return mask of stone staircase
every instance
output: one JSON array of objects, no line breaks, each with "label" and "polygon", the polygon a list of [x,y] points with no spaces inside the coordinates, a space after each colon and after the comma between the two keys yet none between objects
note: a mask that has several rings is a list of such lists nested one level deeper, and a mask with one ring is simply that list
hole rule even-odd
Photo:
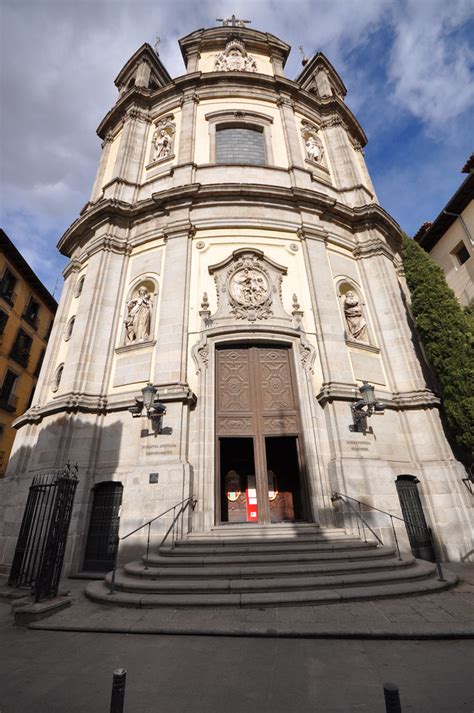
[{"label": "stone staircase", "polygon": [[392,547],[378,546],[378,542],[366,542],[337,530],[323,530],[311,525],[290,528],[247,526],[244,533],[240,527],[216,528],[207,536],[192,534],[185,540],[178,541],[174,548],[164,546],[158,554],[152,554],[145,560],[128,563],[116,572],[114,593],[110,594],[111,572],[103,580],[89,583],[85,590],[87,597],[98,602],[128,607],[253,607],[311,605],[322,603],[415,595],[437,591],[453,585],[458,579],[446,573],[446,581],[438,581],[435,565],[404,553],[401,562]]}]

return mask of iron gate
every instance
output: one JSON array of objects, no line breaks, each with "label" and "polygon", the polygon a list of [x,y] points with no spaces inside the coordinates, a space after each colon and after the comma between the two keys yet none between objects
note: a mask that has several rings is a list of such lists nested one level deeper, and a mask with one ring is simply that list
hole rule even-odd
[{"label": "iron gate", "polygon": [[69,463],[58,473],[35,476],[30,487],[10,574],[8,584],[17,587],[30,587],[36,602],[57,594],[78,477],[77,465],[71,468]]},{"label": "iron gate", "polygon": [[397,477],[396,486],[411,548],[415,557],[433,562],[435,561],[435,555],[433,547],[431,533],[426,521],[422,505],[417,487],[419,481],[415,476],[407,475]]},{"label": "iron gate", "polygon": [[118,482],[111,481],[97,484],[94,489],[93,499],[84,563],[84,571],[110,571],[114,567],[118,541],[119,521],[120,508],[122,500],[123,486]]}]

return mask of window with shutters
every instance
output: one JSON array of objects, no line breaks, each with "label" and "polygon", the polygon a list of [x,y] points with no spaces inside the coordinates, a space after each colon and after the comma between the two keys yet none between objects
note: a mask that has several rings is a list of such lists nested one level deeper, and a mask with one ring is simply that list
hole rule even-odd
[{"label": "window with shutters", "polygon": [[225,127],[216,126],[216,163],[225,164],[242,164],[265,165],[266,161],[263,129],[260,127]]}]

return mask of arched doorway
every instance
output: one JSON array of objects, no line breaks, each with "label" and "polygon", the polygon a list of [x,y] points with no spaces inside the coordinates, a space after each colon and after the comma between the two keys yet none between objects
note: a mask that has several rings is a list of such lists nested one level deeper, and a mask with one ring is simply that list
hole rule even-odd
[{"label": "arched doorway", "polygon": [[84,571],[108,571],[113,568],[117,549],[117,536],[118,538],[120,508],[122,500],[123,488],[122,484],[114,481],[97,483],[93,490],[93,499],[84,560]]},{"label": "arched doorway", "polygon": [[289,345],[248,344],[223,344],[216,349],[216,507],[218,523],[255,523],[264,524],[308,520],[303,484],[303,450],[301,440],[301,429],[295,378]]}]

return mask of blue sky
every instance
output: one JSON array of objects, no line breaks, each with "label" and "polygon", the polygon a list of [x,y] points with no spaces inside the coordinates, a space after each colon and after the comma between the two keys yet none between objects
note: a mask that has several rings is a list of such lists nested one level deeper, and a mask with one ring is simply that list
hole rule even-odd
[{"label": "blue sky", "polygon": [[461,169],[473,149],[474,63],[474,3],[468,0],[295,0],[291,3],[273,0],[202,0],[198,3],[185,0],[143,2],[139,0],[37,0],[33,2],[3,0],[0,6],[1,18],[0,201],[1,225],[51,291],[62,284],[61,271],[67,261],[56,251],[56,242],[89,198],[100,152],[100,142],[94,131],[118,96],[113,81],[124,63],[145,40],[153,45],[157,35],[161,37],[160,56],[172,77],[185,72],[176,40],[197,28],[215,26],[215,18],[234,14],[252,21],[252,27],[275,34],[293,46],[285,74],[294,79],[302,68],[298,46],[302,43],[308,56],[322,50],[340,74],[348,90],[346,100],[369,136],[365,156],[380,202],[410,235],[426,220],[434,219],[463,180]]}]

